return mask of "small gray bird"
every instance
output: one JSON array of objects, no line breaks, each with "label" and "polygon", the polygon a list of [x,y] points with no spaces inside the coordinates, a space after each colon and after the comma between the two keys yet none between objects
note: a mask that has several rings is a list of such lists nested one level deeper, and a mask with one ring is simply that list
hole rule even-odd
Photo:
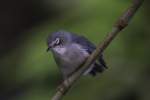
[{"label": "small gray bird", "polygon": [[[96,48],[94,44],[93,44],[85,38],[82,36],[76,35],[76,34],[64,31],[56,31],[58,32],[53,32],[48,38],[47,43],[48,47],[47,51],[51,50],[55,59],[56,62],[59,67],[63,77],[65,79],[71,75],[74,71],[78,69],[81,64],[83,64],[83,63],[86,59],[95,49]],[[91,74],[91,75],[95,76],[97,72],[103,72],[104,69],[107,68],[105,62],[104,62],[102,54],[100,54],[98,60],[93,63],[90,68],[85,71],[83,75]]]}]

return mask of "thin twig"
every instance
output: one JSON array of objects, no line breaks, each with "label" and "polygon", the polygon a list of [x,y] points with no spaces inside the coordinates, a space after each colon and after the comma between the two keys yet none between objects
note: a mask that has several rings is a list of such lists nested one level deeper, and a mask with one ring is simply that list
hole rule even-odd
[{"label": "thin twig", "polygon": [[56,92],[56,93],[52,98],[52,100],[61,100],[62,98],[65,94],[70,88],[77,79],[79,79],[83,72],[90,67],[90,66],[97,58],[106,48],[116,36],[119,32],[127,26],[129,22],[132,18],[134,14],[135,14],[137,10],[141,5],[144,0],[133,0],[132,4],[131,5],[123,14],[118,20],[112,29],[108,34],[102,43],[99,44],[94,52],[89,56],[87,60],[80,69],[70,76],[68,79],[64,80],[62,84],[61,84]]}]

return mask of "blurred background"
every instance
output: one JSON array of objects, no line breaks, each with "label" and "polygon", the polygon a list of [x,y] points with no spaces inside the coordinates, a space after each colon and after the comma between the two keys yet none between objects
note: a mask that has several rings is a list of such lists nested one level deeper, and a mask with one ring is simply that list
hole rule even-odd
[{"label": "blurred background", "polygon": [[[57,67],[51,53],[46,51],[47,47],[46,42],[47,37],[51,32],[59,30],[64,30],[77,33],[86,37],[91,41],[96,44],[103,40],[106,35],[111,29],[113,25],[116,20],[124,11],[131,3],[131,0],[1,0],[0,3],[0,100],[50,100],[52,96],[55,92],[56,87],[61,81],[61,77]],[[109,68],[102,74],[95,77],[87,76],[80,79],[66,95],[63,100],[150,100],[150,52],[149,54],[150,46],[150,21],[149,4],[150,2],[145,0],[144,4],[142,6],[138,11],[131,22],[129,26],[119,34],[115,40],[109,46],[104,53],[104,57],[106,61]]]}]

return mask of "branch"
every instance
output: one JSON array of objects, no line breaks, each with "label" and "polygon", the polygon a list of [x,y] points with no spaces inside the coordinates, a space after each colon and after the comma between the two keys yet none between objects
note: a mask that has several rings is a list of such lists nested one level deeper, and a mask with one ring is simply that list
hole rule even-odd
[{"label": "branch", "polygon": [[97,58],[106,48],[116,36],[120,31],[126,27],[132,18],[133,16],[141,5],[144,0],[133,0],[132,4],[131,5],[123,14],[118,20],[112,29],[108,34],[102,43],[99,44],[96,49],[88,58],[81,68],[70,76],[68,79],[64,80],[62,84],[59,87],[56,93],[52,98],[52,100],[61,100],[62,98],[65,94],[70,88],[76,80],[80,78],[80,77],[84,71],[90,67],[90,66]]}]

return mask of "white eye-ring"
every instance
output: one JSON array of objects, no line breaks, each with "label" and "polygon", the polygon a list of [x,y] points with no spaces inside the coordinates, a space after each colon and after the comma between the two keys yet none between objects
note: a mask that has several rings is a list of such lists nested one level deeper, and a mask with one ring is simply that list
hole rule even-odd
[{"label": "white eye-ring", "polygon": [[59,44],[60,42],[60,38],[56,38],[55,40],[55,44]]}]

